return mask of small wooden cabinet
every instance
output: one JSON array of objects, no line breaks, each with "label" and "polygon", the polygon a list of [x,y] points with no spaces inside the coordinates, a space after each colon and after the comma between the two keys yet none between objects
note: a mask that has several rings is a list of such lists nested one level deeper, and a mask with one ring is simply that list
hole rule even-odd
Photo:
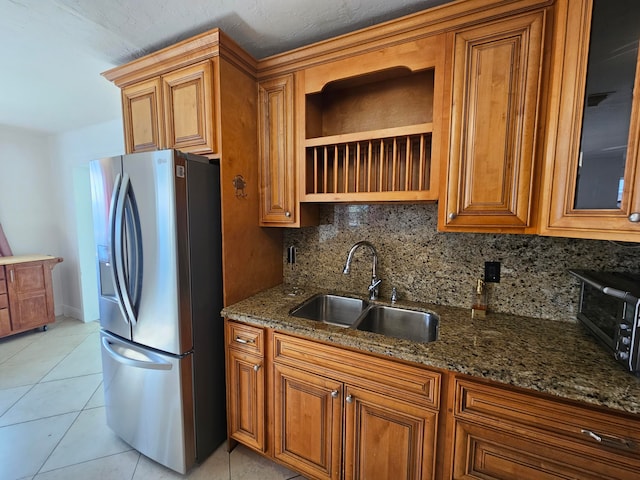
[{"label": "small wooden cabinet", "polygon": [[0,337],[9,335],[40,327],[46,328],[46,325],[55,322],[54,300],[52,286],[51,271],[56,264],[62,261],[62,258],[32,255],[26,256],[0,257]]},{"label": "small wooden cabinet", "polygon": [[626,480],[636,479],[640,468],[640,421],[628,415],[608,413],[505,388],[458,377],[455,381],[453,460],[453,480],[479,479],[486,480],[511,478],[521,480],[531,480],[563,478]]},{"label": "small wooden cabinet", "polygon": [[217,152],[214,125],[214,105],[213,64],[216,60],[209,60],[179,69],[158,77],[127,86],[122,91],[123,113],[125,136],[125,146],[128,153],[132,153],[167,148],[174,148],[187,152],[202,154]]},{"label": "small wooden cabinet", "polygon": [[259,451],[265,451],[266,447],[265,436],[266,423],[265,412],[265,364],[263,342],[263,329],[225,320],[227,375],[227,409],[229,437],[238,441]]},{"label": "small wooden cabinet", "polygon": [[469,231],[503,231],[522,232],[532,225],[532,209],[534,205],[534,184],[536,140],[539,112],[541,77],[544,48],[544,36],[547,12],[542,10],[494,21],[451,33],[450,37],[453,47],[453,66],[447,83],[452,85],[451,141],[448,164],[443,176],[442,203],[439,209],[439,229]]}]

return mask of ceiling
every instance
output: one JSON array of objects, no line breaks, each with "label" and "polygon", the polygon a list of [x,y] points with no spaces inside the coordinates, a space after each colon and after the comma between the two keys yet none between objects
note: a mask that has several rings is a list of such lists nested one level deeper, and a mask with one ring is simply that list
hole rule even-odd
[{"label": "ceiling", "polygon": [[120,118],[119,90],[100,75],[103,71],[218,26],[257,59],[444,3],[450,0],[79,0],[0,0],[0,124],[26,128],[54,134]]}]

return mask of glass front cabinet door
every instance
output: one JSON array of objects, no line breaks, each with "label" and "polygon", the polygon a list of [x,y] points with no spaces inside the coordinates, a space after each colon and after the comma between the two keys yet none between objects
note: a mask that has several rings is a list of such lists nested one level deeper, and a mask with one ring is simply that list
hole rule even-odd
[{"label": "glass front cabinet door", "polygon": [[559,1],[554,36],[553,74],[546,152],[548,167],[545,172],[547,189],[543,197],[542,234],[550,235],[640,242],[640,59],[638,49],[640,34],[640,2],[635,0],[565,0]]}]

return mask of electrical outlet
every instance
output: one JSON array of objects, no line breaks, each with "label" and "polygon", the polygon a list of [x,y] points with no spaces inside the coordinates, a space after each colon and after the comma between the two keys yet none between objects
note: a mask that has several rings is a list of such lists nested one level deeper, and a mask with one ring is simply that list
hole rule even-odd
[{"label": "electrical outlet", "polygon": [[500,283],[500,262],[485,262],[484,273],[484,281],[487,282]]}]

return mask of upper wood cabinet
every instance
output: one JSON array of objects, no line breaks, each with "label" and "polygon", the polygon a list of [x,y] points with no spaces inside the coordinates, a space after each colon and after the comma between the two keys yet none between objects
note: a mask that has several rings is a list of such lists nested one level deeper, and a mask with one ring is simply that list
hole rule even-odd
[{"label": "upper wood cabinet", "polygon": [[302,202],[351,202],[436,200],[438,195],[439,158],[444,69],[444,34],[427,37],[328,62],[304,70],[303,96],[297,105],[300,116],[298,126],[302,132],[299,156],[301,195]]},{"label": "upper wood cabinet", "polygon": [[125,137],[125,148],[128,153],[132,153],[162,149],[165,145],[163,106],[161,101],[162,95],[162,85],[159,77],[138,83],[122,89],[122,95],[123,117]]},{"label": "upper wood cabinet", "polygon": [[203,154],[216,152],[214,104],[213,61],[208,60],[203,62],[173,71],[165,75],[128,86],[122,89],[123,113],[125,136],[125,145],[128,153],[132,153],[167,148],[175,148],[182,151]]},{"label": "upper wood cabinet", "polygon": [[545,173],[546,190],[543,199],[542,234],[549,235],[629,241],[640,241],[640,58],[638,52],[640,33],[640,4],[633,0],[611,2],[604,0],[562,0],[557,2],[553,43],[554,49],[550,118],[546,148],[548,163]]},{"label": "upper wood cabinet", "polygon": [[535,169],[536,131],[539,119],[540,90],[543,59],[545,26],[547,11],[539,11],[510,17],[450,33],[450,41],[453,47],[453,64],[447,84],[452,86],[451,139],[448,163],[444,173],[439,212],[439,228],[443,230],[522,232],[532,225],[533,194]]}]

